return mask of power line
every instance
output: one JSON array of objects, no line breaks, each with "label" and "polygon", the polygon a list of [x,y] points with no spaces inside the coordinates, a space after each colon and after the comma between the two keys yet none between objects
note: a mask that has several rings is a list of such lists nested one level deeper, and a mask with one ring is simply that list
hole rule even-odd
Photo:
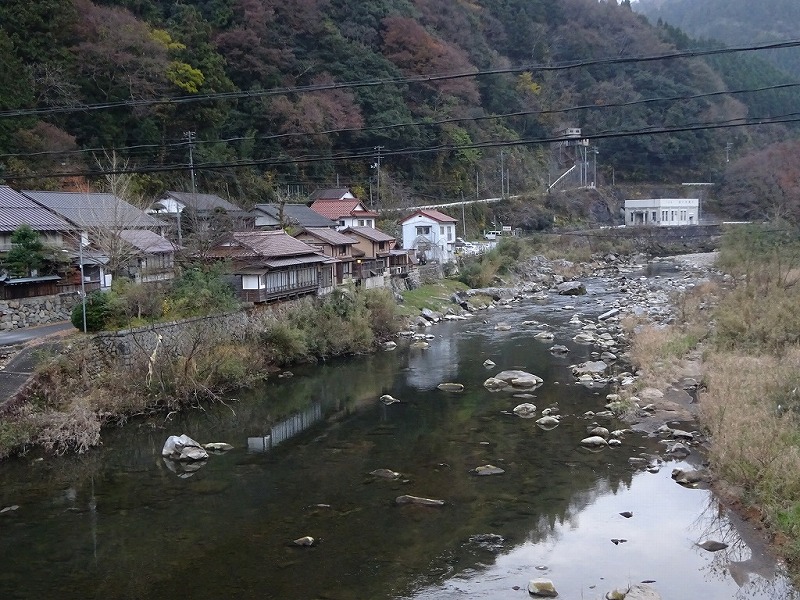
[{"label": "power line", "polygon": [[[642,128],[634,130],[609,131],[582,135],[583,139],[595,140],[654,135],[673,133],[788,123],[800,121],[800,111],[783,115],[768,117],[738,118],[722,121],[690,124],[679,126]],[[330,161],[357,161],[368,160],[374,157],[374,147],[356,152],[325,155],[316,155],[227,162],[193,164],[195,169],[214,170],[260,166],[283,166],[293,164],[303,164]],[[384,157],[470,149],[501,148],[525,145],[537,145],[564,141],[564,137],[549,137],[514,140],[505,140],[459,145],[441,145],[419,148],[409,148],[388,150],[383,153]],[[139,174],[148,173],[191,170],[192,166],[185,164],[174,164],[126,169],[100,169],[93,171],[51,172],[34,175],[4,176],[4,179],[11,181],[16,180],[74,176],[91,178],[103,175]]]},{"label": "power line", "polygon": [[[626,108],[660,102],[676,102],[701,99],[719,96],[755,93],[800,87],[800,83],[784,83],[752,88],[706,92],[689,95],[670,96],[646,98],[622,102],[579,105],[562,108],[522,111],[492,115],[484,115],[473,117],[453,117],[430,121],[416,121],[361,128],[342,128],[310,132],[296,132],[276,134],[265,136],[244,136],[207,140],[194,140],[194,145],[226,143],[248,140],[269,141],[281,139],[350,133],[364,133],[411,127],[428,127],[468,121],[475,122],[530,116],[538,116],[567,113],[585,110],[600,110],[618,108]],[[92,148],[66,151],[46,151],[27,153],[12,153],[0,154],[0,158],[31,158],[43,156],[67,156],[108,150],[103,148]],[[190,144],[184,140],[163,144],[144,144],[133,146],[114,147],[112,151],[128,153],[132,150],[153,149],[184,149]]]},{"label": "power line", "polygon": [[95,111],[126,107],[141,107],[165,104],[177,105],[198,102],[271,96],[389,85],[400,85],[432,82],[489,75],[508,74],[528,71],[535,72],[552,72],[585,67],[614,65],[698,57],[743,52],[792,48],[800,46],[800,39],[765,44],[709,49],[687,50],[655,55],[644,55],[625,57],[617,57],[580,61],[569,61],[550,65],[534,64],[503,68],[454,73],[447,73],[389,78],[277,88],[272,89],[214,93],[153,99],[131,100],[67,106],[0,111],[0,118],[31,116]]}]

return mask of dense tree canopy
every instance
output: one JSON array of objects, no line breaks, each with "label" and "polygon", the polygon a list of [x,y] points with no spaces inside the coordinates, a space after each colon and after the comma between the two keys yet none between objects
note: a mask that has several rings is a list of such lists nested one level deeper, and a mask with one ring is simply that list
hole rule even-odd
[{"label": "dense tree canopy", "polygon": [[[599,177],[621,181],[709,178],[720,172],[720,160],[733,135],[703,125],[791,112],[791,91],[733,96],[709,93],[776,84],[782,75],[730,54],[712,59],[689,58],[642,62],[637,57],[673,52],[694,42],[670,25],[651,26],[624,2],[588,0],[365,0],[203,0],[186,4],[165,0],[9,0],[0,4],[0,109],[9,112],[0,116],[0,177],[29,176],[26,186],[57,187],[59,173],[92,169],[98,149],[116,149],[140,175],[140,189],[188,189],[190,140],[198,188],[245,204],[268,200],[281,188],[307,191],[338,182],[367,191],[378,185],[376,158],[382,154],[380,198],[388,206],[466,194],[497,194],[509,180],[517,192],[540,189],[558,172],[548,159],[555,130],[580,126],[600,149]],[[735,140],[738,150],[787,134],[776,127],[759,135],[739,134]],[[642,135],[656,128],[698,126],[698,130]],[[632,62],[607,64],[604,59],[630,58]]]}]

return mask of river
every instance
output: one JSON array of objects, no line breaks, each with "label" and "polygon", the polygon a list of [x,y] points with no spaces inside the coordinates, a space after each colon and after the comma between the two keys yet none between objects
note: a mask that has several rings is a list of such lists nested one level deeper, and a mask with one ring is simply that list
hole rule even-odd
[{"label": "river", "polygon": [[[631,467],[630,456],[662,454],[664,446],[656,438],[630,433],[620,447],[591,452],[578,447],[591,422],[582,413],[602,410],[608,390],[588,389],[575,383],[568,366],[588,359],[591,347],[572,342],[571,316],[597,317],[607,303],[606,281],[590,281],[590,295],[578,298],[555,297],[544,305],[530,300],[484,312],[468,321],[436,325],[427,350],[401,343],[396,350],[295,369],[293,377],[275,379],[225,402],[175,416],[139,420],[104,433],[104,445],[82,456],[44,457],[32,454],[0,464],[0,530],[0,598],[188,598],[363,599],[526,598],[528,580],[541,577],[552,580],[563,599],[599,599],[610,590],[647,580],[666,599],[700,598],[707,600],[796,598],[790,585],[744,525],[720,506],[708,490],[681,487],[670,478],[671,469],[694,464],[667,459],[656,473]],[[563,416],[560,426],[547,432],[510,412],[522,399],[484,389],[483,380],[503,369],[521,368],[545,379],[530,401],[540,409],[556,405]],[[165,437],[183,432],[202,442],[226,441],[235,449],[212,457],[198,471],[178,476],[160,457]],[[545,321],[571,354],[555,358],[522,322]],[[445,500],[442,508],[395,504],[395,497],[406,494]],[[485,463],[500,466],[506,473],[485,478],[469,472]],[[729,546],[713,554],[696,545],[711,538]],[[435,386],[447,381],[465,384],[463,393],[446,393]],[[381,467],[402,473],[398,480],[369,475]],[[313,547],[294,547],[291,541],[306,535],[316,538]],[[385,407],[377,399],[387,393],[403,402]],[[597,419],[610,430],[627,426],[612,419]],[[495,331],[500,321],[513,325],[511,331]],[[497,367],[482,366],[490,358]]]}]

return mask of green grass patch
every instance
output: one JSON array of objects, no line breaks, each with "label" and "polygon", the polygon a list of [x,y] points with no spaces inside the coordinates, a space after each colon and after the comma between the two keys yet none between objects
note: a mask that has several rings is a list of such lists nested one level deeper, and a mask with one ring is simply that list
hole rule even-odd
[{"label": "green grass patch", "polygon": [[451,296],[456,292],[466,290],[470,288],[463,282],[452,279],[443,279],[436,283],[424,285],[412,290],[408,290],[402,293],[403,299],[403,305],[399,307],[400,314],[409,315],[418,313],[421,309],[426,308],[437,311],[451,304]]}]

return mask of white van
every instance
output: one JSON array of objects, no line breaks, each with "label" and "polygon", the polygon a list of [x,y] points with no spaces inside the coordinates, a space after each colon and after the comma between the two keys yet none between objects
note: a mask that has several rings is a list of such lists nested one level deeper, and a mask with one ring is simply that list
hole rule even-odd
[{"label": "white van", "polygon": [[502,231],[493,230],[491,231],[485,231],[484,235],[485,239],[492,241],[497,239],[496,238],[503,236],[502,235]]}]

